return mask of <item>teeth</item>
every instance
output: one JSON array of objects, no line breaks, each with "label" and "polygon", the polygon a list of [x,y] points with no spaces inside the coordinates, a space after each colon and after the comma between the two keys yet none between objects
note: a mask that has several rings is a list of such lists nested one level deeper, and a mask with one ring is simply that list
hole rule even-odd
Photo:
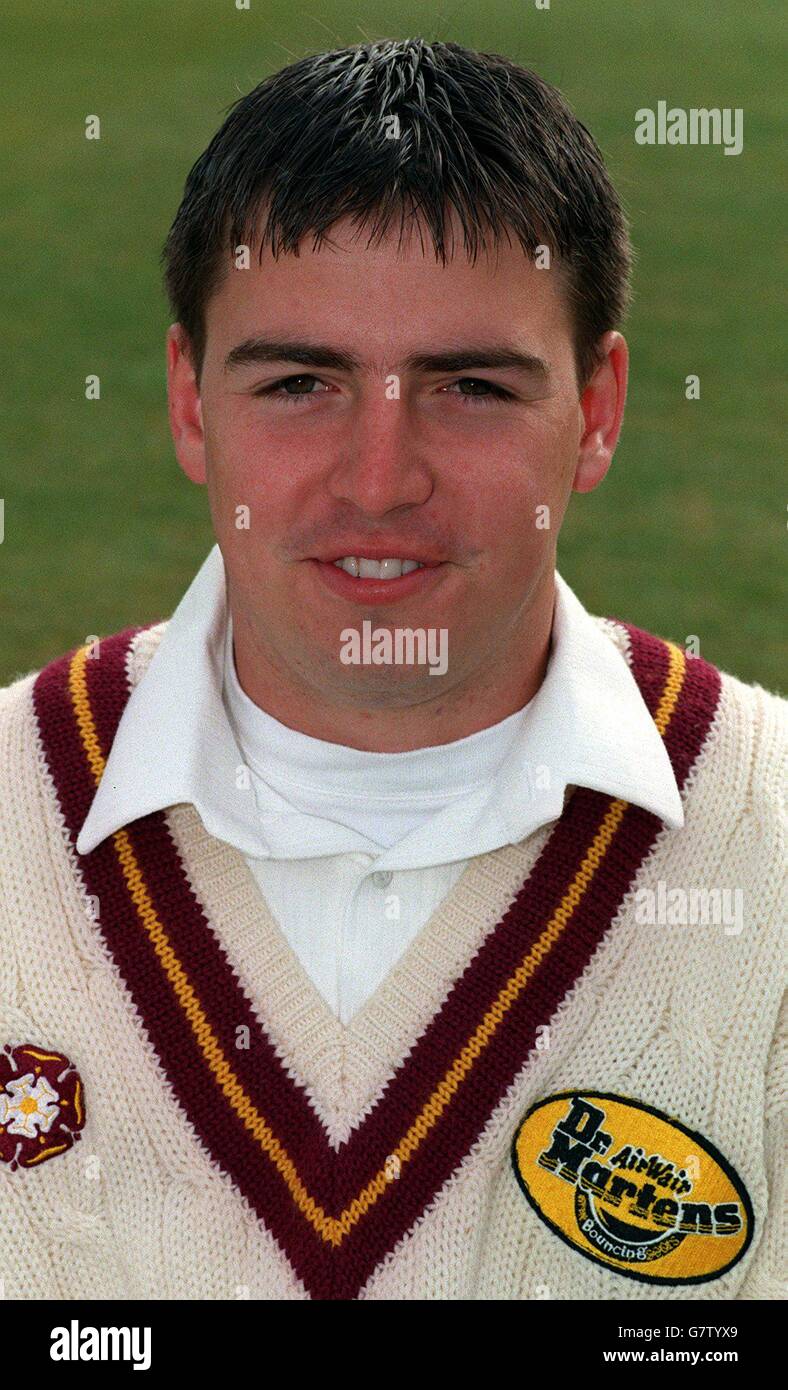
[{"label": "teeth", "polygon": [[423,567],[420,562],[408,559],[403,560],[393,557],[379,561],[362,557],[349,556],[335,561],[335,565],[354,577],[381,579],[393,579],[410,573],[419,568]]},{"label": "teeth", "polygon": [[[386,558],[379,563],[379,577],[383,579],[396,578],[401,576],[402,572],[402,560],[395,558]],[[362,560],[361,562],[362,568],[365,563],[371,564],[375,562],[366,562]]]},{"label": "teeth", "polygon": [[388,563],[369,559],[362,557],[358,557],[358,574],[360,578],[365,579],[380,578],[383,564]]}]

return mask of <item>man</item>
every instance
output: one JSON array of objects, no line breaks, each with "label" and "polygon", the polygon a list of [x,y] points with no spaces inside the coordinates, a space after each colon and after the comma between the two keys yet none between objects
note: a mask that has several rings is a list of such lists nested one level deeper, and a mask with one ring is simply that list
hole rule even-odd
[{"label": "man", "polygon": [[624,414],[629,246],[624,216],[595,143],[553,87],[502,58],[418,40],[365,45],[296,62],[240,100],[192,171],[164,253],[175,323],[168,334],[169,414],[180,467],[207,490],[217,542],[170,622],[87,645],[3,693],[2,1029],[2,1265],[9,1297],[380,1299],[777,1298],[781,1077],[779,1071],[782,703],[658,637],[589,615],[555,570],[557,537],[571,493],[596,488],[610,465]]}]

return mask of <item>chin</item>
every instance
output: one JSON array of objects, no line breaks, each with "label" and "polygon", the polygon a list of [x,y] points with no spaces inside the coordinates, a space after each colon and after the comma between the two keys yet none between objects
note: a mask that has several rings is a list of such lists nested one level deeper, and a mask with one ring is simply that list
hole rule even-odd
[{"label": "chin", "polygon": [[351,668],[359,678],[358,684],[381,690],[400,691],[425,689],[437,693],[446,681],[446,661],[441,662],[436,654],[435,659],[429,662],[421,662],[413,664],[397,664],[378,666],[362,666]]},{"label": "chin", "polygon": [[340,662],[336,653],[332,653],[330,660],[324,652],[319,663],[322,680],[315,681],[317,662],[310,669],[310,684],[318,685],[350,704],[366,707],[386,708],[407,707],[442,695],[446,676],[430,676],[430,666],[374,665],[353,665]]}]

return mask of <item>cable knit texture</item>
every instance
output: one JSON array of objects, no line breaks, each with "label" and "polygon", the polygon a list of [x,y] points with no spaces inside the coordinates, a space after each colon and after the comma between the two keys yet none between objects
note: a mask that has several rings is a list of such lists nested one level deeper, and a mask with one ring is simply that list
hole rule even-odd
[{"label": "cable knit texture", "polygon": [[[584,789],[570,789],[562,817],[522,842],[476,858],[369,1002],[345,1027],[333,1016],[285,941],[238,851],[209,836],[192,806],[181,805],[135,823],[85,857],[73,845],[130,688],[144,675],[165,625],[103,641],[97,661],[79,653],[0,692],[0,1048],[33,1044],[69,1058],[84,1084],[86,1121],[78,1144],[32,1169],[0,1164],[0,1270],[6,1298],[369,1299],[713,1299],[785,1297],[781,1176],[785,1157],[785,1019],[779,1028],[783,976],[785,703],[691,658],[671,695],[678,649],[602,619],[601,627],[628,657],[671,755],[685,808],[685,828],[671,831],[646,812]],[[543,1222],[518,1186],[510,1150],[524,1113],[544,1096],[570,1091],[617,1094],[656,1108],[705,1137],[735,1169],[754,1204],[755,1234],[743,1259],[719,1277],[698,1284],[652,1285],[582,1256]],[[660,884],[685,889],[742,889],[742,930],[723,925],[644,925],[638,895]]]}]

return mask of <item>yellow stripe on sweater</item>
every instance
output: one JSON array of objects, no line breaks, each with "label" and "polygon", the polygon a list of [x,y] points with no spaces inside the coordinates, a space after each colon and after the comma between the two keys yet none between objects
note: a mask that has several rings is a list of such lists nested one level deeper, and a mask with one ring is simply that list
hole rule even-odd
[{"label": "yellow stripe on sweater", "polygon": [[[502,990],[384,1166],[338,1218],[331,1218],[308,1192],[288,1154],[241,1085],[208,1022],[197,995],[171,945],[148,892],[127,832],[121,828],[112,837],[132,901],[207,1063],[230,1105],[279,1171],[295,1203],[319,1235],[330,1245],[337,1246],[384,1192],[391,1181],[390,1159],[402,1164],[413,1156],[450,1102],[539,965],[559,939],[595,875],[629,804],[618,798],[612,801],[597,833],[562,900],[543,932]],[[94,780],[99,784],[105,765],[88,696],[86,669],[89,645],[76,652],[69,670],[69,688],[79,733]],[[681,649],[669,642],[669,671],[654,721],[663,736],[677,703],[685,675],[685,657]]]}]

